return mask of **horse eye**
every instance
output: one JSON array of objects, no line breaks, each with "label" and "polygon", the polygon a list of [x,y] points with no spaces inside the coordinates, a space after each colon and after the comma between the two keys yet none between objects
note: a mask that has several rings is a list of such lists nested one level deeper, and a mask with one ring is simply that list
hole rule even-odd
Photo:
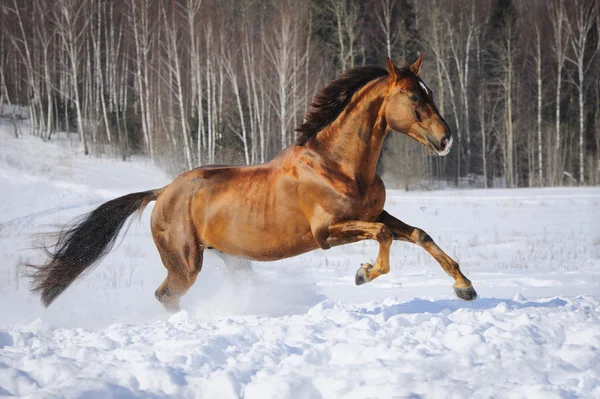
[{"label": "horse eye", "polygon": [[414,94],[410,96],[409,95],[409,99],[413,102],[417,102],[418,100],[418,96]]}]

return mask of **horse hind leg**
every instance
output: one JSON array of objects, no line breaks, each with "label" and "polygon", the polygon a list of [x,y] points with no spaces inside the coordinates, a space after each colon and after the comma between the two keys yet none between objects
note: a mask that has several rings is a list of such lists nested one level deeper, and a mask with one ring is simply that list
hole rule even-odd
[{"label": "horse hind leg", "polygon": [[168,275],[164,281],[155,292],[155,296],[168,312],[173,313],[180,311],[180,298],[189,290],[196,280],[198,274],[202,269],[204,246],[197,242],[184,244],[183,249],[175,247],[168,247],[161,239],[155,240],[160,255],[164,265],[168,271]]}]

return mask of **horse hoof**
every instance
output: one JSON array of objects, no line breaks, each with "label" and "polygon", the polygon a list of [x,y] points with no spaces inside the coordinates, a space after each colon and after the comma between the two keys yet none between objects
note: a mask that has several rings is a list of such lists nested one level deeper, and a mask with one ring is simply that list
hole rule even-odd
[{"label": "horse hoof", "polygon": [[358,270],[355,277],[355,284],[358,286],[366,283],[370,281],[367,276],[367,270],[370,270],[373,266],[369,264],[363,264]]},{"label": "horse hoof", "polygon": [[472,285],[466,288],[460,288],[454,287],[455,294],[461,299],[468,301],[469,301],[473,300],[477,298],[477,294]]}]

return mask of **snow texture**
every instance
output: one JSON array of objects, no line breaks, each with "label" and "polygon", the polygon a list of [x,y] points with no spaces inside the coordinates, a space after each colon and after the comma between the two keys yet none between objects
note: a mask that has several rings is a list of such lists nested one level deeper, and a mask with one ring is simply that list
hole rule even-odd
[{"label": "snow texture", "polygon": [[364,242],[270,263],[253,262],[253,271],[238,272],[227,269],[216,254],[208,253],[198,281],[182,301],[183,311],[169,316],[152,295],[166,275],[151,238],[148,224],[151,205],[139,222],[134,219],[120,246],[86,277],[77,281],[46,310],[27,290],[28,281],[18,275],[17,263],[24,261],[40,262],[42,255],[29,249],[31,234],[45,232],[117,196],[167,185],[171,179],[143,158],[121,163],[109,157],[84,157],[74,135],[58,134],[50,144],[26,135],[16,140],[7,121],[0,122],[0,220],[0,395],[45,398],[175,397],[192,398],[357,398],[374,397],[425,398],[486,398],[490,397],[541,398],[600,397],[600,206],[600,188],[583,188],[414,192],[389,191],[386,209],[404,221],[425,229],[449,255],[457,259],[481,297],[470,303],[452,297],[452,281],[423,249],[404,243],[393,243],[391,273],[363,286],[354,287],[354,274],[361,263],[373,261],[378,250],[374,242]]}]

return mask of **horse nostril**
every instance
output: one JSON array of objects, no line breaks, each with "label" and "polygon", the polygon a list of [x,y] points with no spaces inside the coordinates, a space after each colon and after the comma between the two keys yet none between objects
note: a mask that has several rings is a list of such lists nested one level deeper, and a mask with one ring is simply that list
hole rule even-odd
[{"label": "horse nostril", "polygon": [[442,150],[446,149],[448,143],[448,139],[447,136],[445,137],[441,140],[440,145],[442,149]]},{"label": "horse nostril", "polygon": [[450,135],[446,135],[440,142],[440,146],[442,151],[448,150],[452,144],[452,139]]}]

